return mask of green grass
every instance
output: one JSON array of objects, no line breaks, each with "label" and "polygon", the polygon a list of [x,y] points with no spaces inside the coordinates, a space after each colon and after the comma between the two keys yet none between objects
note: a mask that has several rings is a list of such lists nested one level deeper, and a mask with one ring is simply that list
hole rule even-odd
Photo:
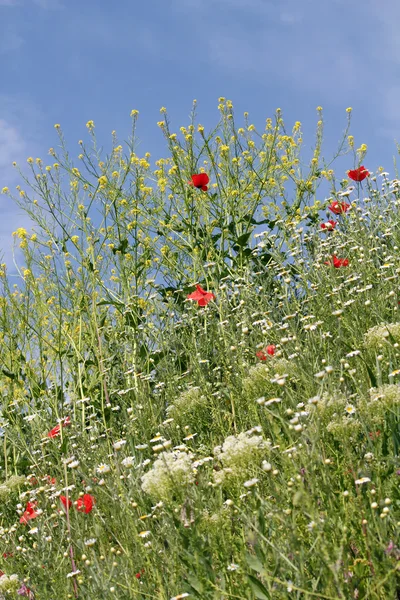
[{"label": "green grass", "polygon": [[[11,285],[5,264],[0,269],[0,391],[0,571],[0,599],[33,594],[37,600],[133,598],[261,599],[397,599],[399,592],[400,457],[400,363],[399,358],[400,184],[380,171],[353,185],[322,158],[322,115],[320,109],[315,148],[308,162],[301,158],[301,124],[287,133],[279,110],[260,133],[247,121],[237,129],[231,102],[220,99],[220,122],[209,135],[197,123],[194,109],[190,125],[173,135],[165,112],[161,124],[170,154],[150,168],[150,157],[136,154],[136,112],[132,112],[132,137],[122,148],[113,133],[111,153],[103,158],[98,148],[92,122],[87,123],[92,147],[82,146],[76,169],[58,125],[59,151],[51,149],[52,165],[28,158],[32,172],[16,194],[2,190],[35,220],[34,232],[15,231],[24,259],[17,285]],[[334,159],[347,154],[348,170],[365,163],[366,145],[355,150],[349,122]],[[330,203],[347,201],[352,209],[333,218],[338,224],[332,232],[320,229]],[[196,189],[187,182],[202,170],[210,176],[208,192]],[[187,298],[198,285],[215,296],[203,306]],[[333,268],[331,256],[349,260],[348,266]]]}]

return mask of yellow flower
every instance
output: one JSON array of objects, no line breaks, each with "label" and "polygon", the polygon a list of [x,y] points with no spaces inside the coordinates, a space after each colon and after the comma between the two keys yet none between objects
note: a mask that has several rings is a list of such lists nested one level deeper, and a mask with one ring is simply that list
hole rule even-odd
[{"label": "yellow flower", "polygon": [[10,191],[8,187],[3,187],[2,190],[2,194],[8,194]]},{"label": "yellow flower", "polygon": [[93,120],[89,120],[86,124],[86,127],[89,129],[93,129],[95,126]]},{"label": "yellow flower", "polygon": [[112,171],[112,177],[117,178],[119,175],[118,171],[114,171],[113,173]]},{"label": "yellow flower", "polygon": [[131,117],[137,116],[139,113],[139,111],[135,109],[133,109],[130,114]]},{"label": "yellow flower", "polygon": [[29,157],[27,160],[27,161],[29,164],[33,164],[34,160],[32,157]]},{"label": "yellow flower", "polygon": [[316,110],[319,112],[323,110],[324,109],[320,106],[318,106]]},{"label": "yellow flower", "polygon": [[352,107],[348,107],[346,110],[347,113],[351,113],[352,111]]},{"label": "yellow flower", "polygon": [[27,231],[23,228],[19,228],[11,235],[16,236],[20,239],[25,239],[27,235]]},{"label": "yellow flower", "polygon": [[60,128],[60,124],[56,124],[55,123],[54,128],[59,129]]},{"label": "yellow flower", "polygon": [[168,110],[164,107],[161,107],[160,112],[161,113],[166,113],[167,111]]}]

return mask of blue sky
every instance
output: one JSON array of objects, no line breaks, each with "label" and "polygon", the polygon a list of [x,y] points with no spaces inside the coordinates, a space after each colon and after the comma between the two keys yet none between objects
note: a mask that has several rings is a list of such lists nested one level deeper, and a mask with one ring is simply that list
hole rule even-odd
[{"label": "blue sky", "polygon": [[[297,119],[303,123],[305,149],[313,146],[318,104],[324,108],[325,130],[325,157],[331,156],[346,125],[346,107],[353,106],[352,132],[357,146],[367,142],[369,151],[364,164],[373,172],[380,164],[394,176],[393,157],[396,153],[395,139],[400,141],[400,117],[398,108],[400,64],[400,41],[396,27],[400,20],[400,3],[396,0],[324,0],[152,0],[148,2],[74,0],[0,0],[0,186],[14,187],[20,181],[11,164],[13,160],[25,165],[27,156],[47,158],[48,148],[58,145],[54,123],[61,123],[71,154],[78,156],[78,139],[87,139],[85,123],[94,119],[100,144],[109,149],[114,128],[122,141],[130,132],[130,112],[134,107],[140,111],[138,133],[141,140],[140,154],[150,151],[154,160],[167,154],[163,136],[156,124],[161,106],[167,107],[173,130],[187,124],[193,98],[197,99],[199,121],[209,129],[218,122],[218,97],[223,96],[233,101],[239,124],[241,114],[248,109],[251,122],[260,127],[280,106],[286,124],[291,127]],[[2,215],[0,222],[0,251],[12,271],[11,234],[19,226],[29,227],[30,220],[4,196],[0,196]]]}]

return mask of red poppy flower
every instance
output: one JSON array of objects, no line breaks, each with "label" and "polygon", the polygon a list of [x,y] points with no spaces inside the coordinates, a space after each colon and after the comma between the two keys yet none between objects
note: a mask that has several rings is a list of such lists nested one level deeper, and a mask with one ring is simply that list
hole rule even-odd
[{"label": "red poppy flower", "polygon": [[354,170],[349,170],[348,173],[349,178],[357,182],[360,182],[370,175],[369,171],[368,171],[363,165],[358,168]]},{"label": "red poppy flower", "polygon": [[49,484],[52,485],[56,484],[56,478],[52,477],[48,475],[47,474],[46,478]]},{"label": "red poppy flower", "polygon": [[267,347],[262,350],[258,351],[256,354],[257,357],[264,361],[268,358],[267,357],[266,353],[271,356],[275,355],[276,347],[275,345],[268,345]]},{"label": "red poppy flower", "polygon": [[24,512],[20,519],[20,523],[25,524],[30,520],[38,516],[39,513],[36,512],[35,509],[37,505],[36,501],[32,502],[28,501]]},{"label": "red poppy flower", "polygon": [[350,205],[344,202],[334,201],[328,206],[329,210],[336,215],[345,213],[350,207]]},{"label": "red poppy flower", "polygon": [[86,514],[91,512],[95,504],[95,499],[92,495],[88,494],[84,494],[82,497],[78,498],[77,503],[77,509],[78,511],[86,513]]},{"label": "red poppy flower", "polygon": [[338,223],[332,220],[328,220],[327,222],[323,223],[320,225],[321,229],[329,231],[332,231],[336,226],[337,224]]},{"label": "red poppy flower", "polygon": [[208,190],[209,176],[205,173],[199,173],[201,174],[196,174],[191,176],[192,181],[188,182],[190,186],[191,185],[198,189],[201,189],[202,191],[206,191]]},{"label": "red poppy flower", "polygon": [[205,290],[199,285],[197,283],[196,287],[196,291],[192,293],[187,296],[187,299],[194,300],[198,302],[198,305],[203,307],[207,305],[212,299],[215,299],[215,295],[212,293]]},{"label": "red poppy flower", "polygon": [[349,265],[349,261],[346,257],[346,259],[338,259],[334,254],[332,257],[332,262],[327,261],[323,264],[329,265],[333,265],[336,268],[344,267]]},{"label": "red poppy flower", "polygon": [[63,495],[59,496],[60,500],[64,506],[65,509],[67,509],[67,505],[69,510],[71,508],[73,503],[72,502],[69,497],[67,500],[67,497]]},{"label": "red poppy flower", "polygon": [[64,420],[64,422],[55,426],[50,432],[48,432],[47,436],[51,438],[57,437],[60,434],[61,426],[62,425],[62,427],[65,427],[71,424],[71,421],[69,416],[67,416]]}]

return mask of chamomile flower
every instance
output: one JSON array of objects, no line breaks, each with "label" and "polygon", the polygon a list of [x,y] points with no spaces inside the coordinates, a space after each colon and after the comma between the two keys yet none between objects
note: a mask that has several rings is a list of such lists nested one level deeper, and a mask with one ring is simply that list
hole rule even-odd
[{"label": "chamomile flower", "polygon": [[361,485],[366,483],[371,482],[371,479],[367,477],[362,477],[354,481],[356,485]]},{"label": "chamomile flower", "polygon": [[98,474],[102,474],[101,475],[108,473],[111,470],[109,465],[103,463],[99,465],[96,470]]}]

